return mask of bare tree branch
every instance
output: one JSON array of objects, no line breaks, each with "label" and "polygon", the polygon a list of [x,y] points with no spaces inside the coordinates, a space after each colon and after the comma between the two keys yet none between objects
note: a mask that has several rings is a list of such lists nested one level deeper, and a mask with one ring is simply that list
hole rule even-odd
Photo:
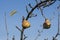
[{"label": "bare tree branch", "polygon": [[[26,18],[26,20],[28,20],[30,13],[31,15],[34,10],[35,9],[39,6],[41,7],[45,5],[42,3],[45,3],[49,1],[44,1],[42,2],[41,2],[35,5],[28,14]],[[50,4],[46,6],[52,5]],[[54,0],[53,4],[55,2]]]},{"label": "bare tree branch", "polygon": [[22,28],[21,35],[21,36],[20,40],[24,40],[23,37],[24,32],[24,28]]},{"label": "bare tree branch", "polygon": [[58,31],[56,35],[55,36],[54,38],[53,36],[53,40],[56,40],[56,38],[59,34],[60,36],[59,32],[59,28],[60,30],[59,25],[59,20],[60,22],[59,17],[60,19],[59,15],[60,16],[58,12]]},{"label": "bare tree branch", "polygon": [[[39,1],[35,0],[36,4],[38,4],[38,2]],[[39,9],[39,7],[36,8]]]},{"label": "bare tree branch", "polygon": [[59,15],[60,16],[58,12],[58,31],[55,37],[55,38],[59,35],[59,31],[60,27],[59,26],[59,20],[60,22],[59,17],[60,19]]},{"label": "bare tree branch", "polygon": [[51,0],[53,1],[48,1],[48,3],[46,3],[46,5],[42,7],[44,8],[48,6],[48,7],[57,1],[55,0]]}]

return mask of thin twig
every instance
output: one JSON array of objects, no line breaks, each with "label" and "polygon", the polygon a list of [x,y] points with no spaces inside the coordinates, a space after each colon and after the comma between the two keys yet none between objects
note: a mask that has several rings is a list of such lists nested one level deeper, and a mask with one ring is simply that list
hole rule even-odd
[{"label": "thin twig", "polygon": [[15,40],[15,37],[14,34],[12,40]]},{"label": "thin twig", "polygon": [[59,34],[60,36],[59,31],[59,18],[60,18],[58,13],[58,31],[56,35],[55,36],[54,38],[53,36],[53,40],[56,40],[56,38]]},{"label": "thin twig", "polygon": [[28,14],[29,12],[27,6],[26,5],[26,10]]},{"label": "thin twig", "polygon": [[46,19],[45,15],[43,13],[43,9],[40,8],[41,14],[43,17],[44,18]]},{"label": "thin twig", "polygon": [[59,34],[59,20],[60,22],[59,17],[60,19],[59,15],[60,16],[58,12],[58,31],[55,37],[56,38]]},{"label": "thin twig", "polygon": [[34,8],[30,5],[32,4],[28,4],[30,8]]},{"label": "thin twig", "polygon": [[7,25],[6,14],[5,12],[5,25],[7,36],[7,40],[9,40],[8,36],[9,36]]},{"label": "thin twig", "polygon": [[24,40],[28,37],[24,35]]},{"label": "thin twig", "polygon": [[22,30],[17,26],[16,27],[21,33]]}]

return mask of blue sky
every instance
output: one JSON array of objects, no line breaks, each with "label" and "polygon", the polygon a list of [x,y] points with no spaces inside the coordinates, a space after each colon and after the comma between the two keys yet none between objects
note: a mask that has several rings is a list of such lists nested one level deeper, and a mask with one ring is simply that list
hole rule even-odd
[{"label": "blue sky", "polygon": [[[19,40],[20,36],[21,33],[17,30],[15,26],[18,25],[20,29],[22,28],[21,23],[22,25],[21,21],[22,23],[22,16],[26,17],[27,15],[27,13],[25,9],[26,9],[25,6],[26,8],[26,4],[27,6],[29,2],[30,4],[31,2],[32,6],[36,5],[35,1],[33,0],[0,0],[0,40],[6,40],[6,36],[7,38],[6,33],[5,24],[4,15],[5,11],[6,13],[7,23],[9,35],[9,40],[12,40],[13,35],[15,35],[15,39],[18,40]],[[35,9],[33,13],[39,15],[36,17],[29,18],[29,20],[27,20],[31,23],[31,27],[25,30],[24,33],[27,37],[28,36],[29,37],[25,40],[34,40],[38,34],[37,30],[38,32],[38,28],[41,32],[42,30],[44,31],[39,34],[41,34],[40,38],[39,36],[37,40],[45,40],[43,39],[48,38],[48,40],[51,40],[53,35],[54,37],[57,32],[57,27],[58,27],[57,23],[58,25],[57,21],[58,23],[57,18],[58,13],[56,12],[58,12],[57,7],[60,3],[60,2],[57,1],[57,2],[50,6],[51,7],[47,7],[42,11],[44,11],[44,15],[49,19],[51,19],[54,15],[54,17],[51,22],[51,28],[49,29],[41,29],[43,28],[42,25],[44,21],[44,18],[42,16],[40,11],[36,9]],[[15,14],[16,15],[10,16],[10,12],[13,10],[17,10],[17,13]],[[57,39],[60,40],[60,36],[58,36]],[[29,10],[30,12],[30,9],[28,6]],[[55,15],[53,14],[55,11]],[[38,1],[39,1],[40,0],[38,0]],[[59,14],[60,14],[60,13],[59,12]]]}]

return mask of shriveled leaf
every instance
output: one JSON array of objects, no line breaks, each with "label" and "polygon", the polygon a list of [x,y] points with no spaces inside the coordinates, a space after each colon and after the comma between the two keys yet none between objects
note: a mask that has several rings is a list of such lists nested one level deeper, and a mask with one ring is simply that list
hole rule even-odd
[{"label": "shriveled leaf", "polygon": [[12,16],[18,11],[14,10],[10,13],[10,16]]}]

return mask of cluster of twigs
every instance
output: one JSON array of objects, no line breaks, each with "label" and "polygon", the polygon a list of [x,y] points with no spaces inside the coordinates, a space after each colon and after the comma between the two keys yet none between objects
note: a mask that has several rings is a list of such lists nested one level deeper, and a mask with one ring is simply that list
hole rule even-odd
[{"label": "cluster of twigs", "polygon": [[[46,18],[43,13],[41,7],[46,8],[44,7],[48,7],[57,1],[55,0],[46,0],[44,1],[40,0],[40,2],[39,2],[36,0],[34,1],[36,1],[36,5],[34,7],[30,4],[28,5],[31,9],[29,12],[27,5],[26,8],[26,12],[29,14],[25,17],[27,18],[23,17],[23,20],[25,18],[27,20],[32,17],[36,17],[37,15],[36,13],[36,15],[32,13],[36,8],[39,9],[40,9],[41,13],[41,15],[45,18]],[[15,27],[21,32],[21,36],[20,40],[25,40],[27,38],[24,34],[24,30],[26,29],[22,28],[22,30],[17,26]],[[7,29],[6,18],[5,19],[6,28],[7,34],[7,40],[8,40],[8,33]],[[14,35],[12,39],[13,40],[15,40]],[[39,33],[38,37],[40,35]],[[38,32],[40,33],[39,30]],[[56,37],[58,34],[57,32],[57,34]],[[24,39],[23,37],[24,35]]]},{"label": "cluster of twigs", "polygon": [[[36,1],[37,3],[33,8],[30,3],[29,6],[31,9],[32,7],[31,11],[28,11],[28,9],[26,5],[26,10],[28,14],[26,18],[27,21],[30,17],[34,17],[32,16],[32,12],[37,8],[44,7],[44,8],[53,4],[56,0],[50,0],[42,1],[38,3],[37,0]],[[22,28],[21,35],[21,39],[19,40],[23,40],[23,36],[24,28]],[[36,16],[35,14],[34,18]]]},{"label": "cluster of twigs", "polygon": [[[37,9],[41,9],[42,6],[44,8],[49,6],[56,2],[56,0],[50,0],[40,1],[39,4],[37,0],[35,0],[36,2],[36,4],[33,8],[31,4],[28,5],[31,9],[29,12],[27,7],[26,5],[26,10],[28,14],[26,18],[26,20],[27,20],[32,17],[36,17],[37,15],[32,14],[33,11],[37,8]],[[20,30],[21,34],[21,36],[20,40],[23,40],[23,37],[24,29],[23,27],[21,31],[17,26],[15,27],[19,30]],[[45,15],[44,17],[43,12],[42,15],[45,19]],[[42,10],[40,11],[42,12]]]}]

